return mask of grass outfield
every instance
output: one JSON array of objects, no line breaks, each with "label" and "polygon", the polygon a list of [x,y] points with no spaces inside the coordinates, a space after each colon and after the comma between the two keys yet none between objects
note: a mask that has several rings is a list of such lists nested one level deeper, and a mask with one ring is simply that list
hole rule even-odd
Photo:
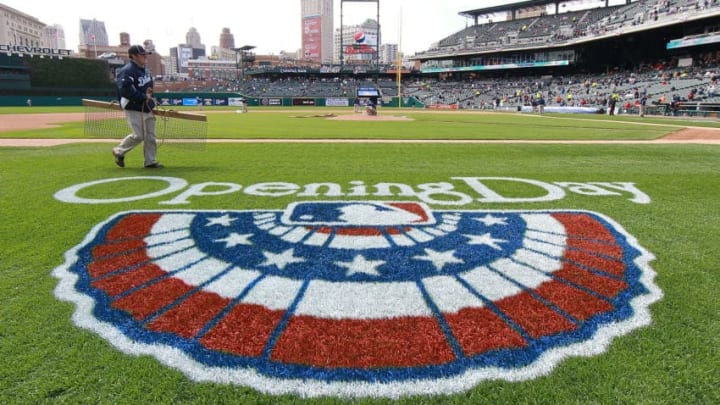
[{"label": "grass outfield", "polygon": [[[359,125],[356,121],[334,120],[313,116],[327,113],[352,114],[347,108],[321,109],[314,110],[296,108],[278,109],[259,108],[251,110],[250,114],[236,114],[234,110],[215,108],[194,109],[185,107],[183,111],[196,111],[208,116],[208,137],[222,139],[250,139],[254,138],[271,139],[337,139],[341,138],[364,139],[428,139],[459,140],[472,139],[495,140],[503,139],[522,140],[650,140],[659,138],[682,128],[686,125],[718,128],[720,124],[714,120],[683,120],[661,117],[649,117],[642,119],[632,116],[610,117],[602,115],[577,115],[547,114],[542,117],[530,114],[500,113],[432,112],[409,110],[384,109],[380,114],[409,118],[413,121],[366,121]],[[45,130],[20,131],[1,133],[0,137],[31,138],[83,138],[84,134],[82,122],[64,124],[56,128]],[[47,108],[32,108],[35,112],[83,112],[81,107]],[[28,113],[28,108],[0,108],[0,114]]]},{"label": "grass outfield", "polygon": [[[138,149],[127,156],[125,170],[114,166],[108,144],[74,144],[44,148],[0,148],[0,203],[2,207],[0,275],[0,403],[297,403],[343,403],[342,397],[300,399],[292,393],[274,397],[239,385],[195,382],[150,356],[128,356],[91,331],[77,327],[72,320],[76,305],[54,298],[58,280],[50,273],[64,262],[64,254],[83,240],[93,227],[120,212],[140,210],[215,210],[282,209],[292,202],[314,200],[293,195],[268,197],[240,192],[193,197],[181,207],[159,204],[179,194],[127,202],[91,205],[62,202],[52,196],[60,190],[80,183],[130,176],[166,176],[184,179],[191,185],[207,182],[235,183],[244,187],[264,182],[309,183],[332,182],[348,187],[352,181],[401,183],[414,186],[429,183],[452,183],[457,191],[472,196],[472,190],[453,177],[494,177],[528,179],[545,183],[631,182],[652,200],[647,204],[634,203],[629,192],[597,196],[567,192],[564,198],[546,202],[486,203],[476,200],[459,208],[466,210],[588,210],[612,218],[657,258],[650,263],[664,298],[650,306],[652,324],[614,339],[605,352],[588,357],[567,357],[546,375],[518,382],[488,380],[458,394],[401,397],[400,403],[720,403],[720,350],[720,273],[717,269],[720,255],[720,146],[686,145],[390,144],[208,144],[203,152],[161,146],[158,158],[168,167],[152,173],[140,168],[142,154]],[[676,129],[679,124],[651,126],[560,116],[541,118],[512,115],[425,114],[401,113],[418,119],[411,123],[355,123],[286,118],[295,113],[290,110],[275,114],[210,114],[209,138],[279,138],[538,139],[654,139]],[[100,186],[80,193],[83,198],[113,198],[155,191],[158,182],[147,180]],[[4,137],[82,137],[82,124],[68,124],[56,129],[0,134]],[[510,182],[495,184],[499,194],[520,198],[537,196],[537,189]],[[359,398],[357,403],[387,403],[389,399]],[[441,204],[430,204],[433,209],[452,209]]]}]

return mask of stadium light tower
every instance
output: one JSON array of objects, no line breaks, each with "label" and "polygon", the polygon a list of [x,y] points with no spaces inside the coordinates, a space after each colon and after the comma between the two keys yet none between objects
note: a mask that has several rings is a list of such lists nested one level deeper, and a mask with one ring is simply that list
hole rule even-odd
[{"label": "stadium light tower", "polygon": [[341,68],[342,69],[344,62],[344,54],[345,52],[343,40],[343,27],[344,29],[343,18],[344,14],[343,9],[344,3],[349,2],[372,3],[376,3],[376,10],[377,16],[376,20],[377,24],[377,33],[378,39],[375,44],[375,52],[374,59],[376,68],[379,69],[379,46],[381,37],[380,32],[380,11],[379,0],[340,0],[340,5],[341,9],[340,14],[340,54],[339,56]]}]

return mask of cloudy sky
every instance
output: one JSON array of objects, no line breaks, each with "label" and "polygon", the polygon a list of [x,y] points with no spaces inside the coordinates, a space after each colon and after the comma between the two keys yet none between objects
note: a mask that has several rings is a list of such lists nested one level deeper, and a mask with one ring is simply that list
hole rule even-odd
[{"label": "cloudy sky", "polygon": [[[148,1],[129,0],[107,1],[66,0],[62,2],[51,0],[0,0],[1,3],[37,18],[42,22],[49,25],[58,24],[64,27],[67,49],[78,50],[79,20],[86,19],[104,21],[111,45],[119,44],[119,32],[128,32],[133,43],[141,43],[147,39],[152,39],[159,53],[167,56],[170,48],[185,42],[185,36],[190,27],[195,27],[199,32],[202,42],[208,49],[218,44],[222,28],[229,28],[235,39],[236,46],[254,45],[256,54],[277,54],[281,51],[295,52],[301,45],[300,0],[270,0],[248,1],[206,0],[194,2]],[[428,49],[431,44],[463,28],[470,22],[457,13],[477,8],[519,2],[512,0],[380,0],[380,19],[383,43],[400,43],[404,53],[411,54]],[[343,21],[346,25],[359,23],[368,18],[376,18],[376,3],[345,2]],[[340,0],[335,0],[336,27],[340,25]]]}]

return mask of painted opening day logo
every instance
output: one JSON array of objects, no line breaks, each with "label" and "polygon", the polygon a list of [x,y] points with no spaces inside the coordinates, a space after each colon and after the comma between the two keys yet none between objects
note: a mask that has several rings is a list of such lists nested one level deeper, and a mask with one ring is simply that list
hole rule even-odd
[{"label": "painted opening day logo", "polygon": [[595,212],[548,210],[432,210],[421,202],[312,202],[291,203],[285,210],[178,210],[122,212],[95,226],[82,243],[66,253],[66,263],[53,271],[59,282],[55,295],[78,305],[72,320],[79,326],[94,331],[127,354],[149,354],[195,380],[238,384],[275,394],[396,397],[401,395],[451,393],[466,390],[488,379],[525,380],[548,374],[562,360],[570,356],[589,356],[604,352],[613,338],[650,323],[648,306],[662,295],[653,282],[655,274],[647,263],[655,258],[616,222]]}]

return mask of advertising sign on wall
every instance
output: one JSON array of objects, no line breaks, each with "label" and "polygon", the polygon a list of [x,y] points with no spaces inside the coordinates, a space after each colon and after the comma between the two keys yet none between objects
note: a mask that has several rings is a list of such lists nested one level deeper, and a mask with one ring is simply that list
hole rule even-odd
[{"label": "advertising sign on wall", "polygon": [[321,20],[319,16],[314,16],[312,17],[307,17],[303,19],[302,48],[302,54],[303,58],[313,60],[320,60],[321,56]]},{"label": "advertising sign on wall", "polygon": [[261,100],[261,105],[266,106],[282,106],[282,99],[280,98],[264,98],[262,99]]},{"label": "advertising sign on wall", "polygon": [[341,107],[345,107],[349,106],[349,102],[348,98],[327,98],[326,101],[326,106]]},{"label": "advertising sign on wall", "polygon": [[316,100],[312,98],[294,98],[293,101],[293,106],[312,106],[316,105]]}]

